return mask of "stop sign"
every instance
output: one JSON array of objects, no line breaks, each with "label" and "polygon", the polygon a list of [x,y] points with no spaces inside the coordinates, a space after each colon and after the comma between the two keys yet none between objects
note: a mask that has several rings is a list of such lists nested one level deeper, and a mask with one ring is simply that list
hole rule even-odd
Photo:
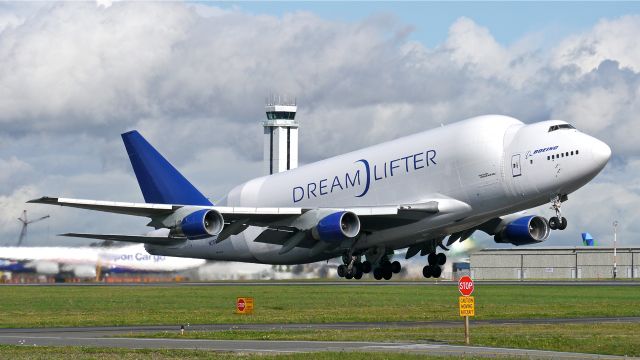
[{"label": "stop sign", "polygon": [[464,296],[470,296],[474,289],[474,285],[472,279],[468,276],[464,276],[459,279],[458,286],[460,293]]},{"label": "stop sign", "polygon": [[237,302],[237,309],[239,312],[243,312],[245,308],[246,304],[244,299],[240,298]]}]

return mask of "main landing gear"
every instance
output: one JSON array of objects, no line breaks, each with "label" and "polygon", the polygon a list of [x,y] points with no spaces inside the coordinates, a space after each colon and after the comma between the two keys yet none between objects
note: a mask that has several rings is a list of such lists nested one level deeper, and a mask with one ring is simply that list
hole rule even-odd
[{"label": "main landing gear", "polygon": [[386,257],[381,260],[379,264],[373,271],[373,275],[376,280],[380,280],[384,278],[386,280],[390,280],[394,274],[398,274],[401,270],[401,264],[397,261],[390,262]]},{"label": "main landing gear", "polygon": [[390,262],[386,256],[382,258],[376,266],[369,261],[361,262],[361,256],[353,256],[343,255],[342,259],[344,264],[338,266],[337,272],[339,277],[342,277],[346,279],[354,279],[358,280],[362,278],[364,274],[369,273],[373,271],[373,275],[376,280],[382,280],[380,279],[390,280],[393,274],[399,273],[401,270],[401,264],[397,261]]},{"label": "main landing gear", "polygon": [[365,272],[364,270],[370,271],[370,264],[367,260],[362,264],[360,256],[353,256],[343,255],[342,259],[344,264],[338,266],[337,272],[339,277],[343,277],[347,279],[354,279],[358,280],[362,278],[362,277]]},{"label": "main landing gear", "polygon": [[445,264],[447,259],[444,253],[435,254],[437,253],[433,252],[428,254],[427,261],[428,259],[428,264],[423,269],[423,276],[426,278],[438,278],[442,275],[442,270],[441,266]]},{"label": "main landing gear", "polygon": [[555,230],[562,230],[566,229],[567,225],[567,219],[561,216],[561,208],[562,202],[567,199],[566,195],[562,196],[558,195],[551,200],[551,209],[555,211],[556,216],[549,218],[549,225],[550,229]]}]

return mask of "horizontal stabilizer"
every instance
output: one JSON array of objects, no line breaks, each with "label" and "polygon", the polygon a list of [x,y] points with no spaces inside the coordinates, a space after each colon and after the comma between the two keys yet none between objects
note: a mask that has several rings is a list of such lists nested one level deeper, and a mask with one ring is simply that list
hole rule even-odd
[{"label": "horizontal stabilizer", "polygon": [[148,236],[132,235],[106,234],[73,233],[66,233],[58,235],[60,236],[94,239],[126,242],[137,243],[141,243],[159,245],[172,245],[182,243],[186,241],[186,238],[153,237]]}]

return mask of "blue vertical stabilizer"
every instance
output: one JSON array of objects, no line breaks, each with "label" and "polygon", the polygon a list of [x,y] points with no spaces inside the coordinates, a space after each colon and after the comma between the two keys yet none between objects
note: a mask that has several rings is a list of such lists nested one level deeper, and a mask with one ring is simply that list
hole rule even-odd
[{"label": "blue vertical stabilizer", "polygon": [[144,198],[147,203],[193,205],[197,205],[208,206],[213,204],[198,190],[152,146],[147,142],[145,138],[136,131],[131,131],[121,135]]},{"label": "blue vertical stabilizer", "polygon": [[587,232],[583,232],[582,235],[583,245],[586,246],[593,246],[595,245],[595,241],[591,234]]}]

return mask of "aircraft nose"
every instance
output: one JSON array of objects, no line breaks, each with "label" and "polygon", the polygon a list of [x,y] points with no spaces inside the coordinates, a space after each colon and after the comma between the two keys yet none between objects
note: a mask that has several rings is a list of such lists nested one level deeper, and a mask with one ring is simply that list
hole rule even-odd
[{"label": "aircraft nose", "polygon": [[599,140],[594,139],[591,149],[593,159],[600,168],[604,167],[609,160],[611,156],[611,148],[605,143]]}]

